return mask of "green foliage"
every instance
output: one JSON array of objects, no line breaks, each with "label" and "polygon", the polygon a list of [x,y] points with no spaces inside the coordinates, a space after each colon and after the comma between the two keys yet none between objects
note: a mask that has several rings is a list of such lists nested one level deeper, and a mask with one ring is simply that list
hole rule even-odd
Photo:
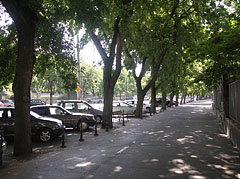
[{"label": "green foliage", "polygon": [[1,70],[0,77],[0,86],[7,86],[13,81],[15,69],[15,64],[17,52],[16,41],[16,30],[14,26],[12,25],[9,26],[8,25],[6,31],[1,29],[0,32],[0,72]]},{"label": "green foliage", "polygon": [[76,70],[77,65],[75,61],[72,59],[65,58],[64,56],[60,57],[61,56],[51,56],[48,54],[40,54],[37,58],[37,60],[35,66],[35,76],[34,81],[32,85],[32,89],[40,89],[43,91],[49,91],[49,83],[54,80],[55,90],[57,92],[69,92],[75,90],[77,85]]},{"label": "green foliage", "polygon": [[[223,75],[229,79],[239,79],[240,75],[240,65],[239,61],[240,57],[240,32],[239,15],[237,15],[237,11],[229,14],[228,9],[220,5],[213,9],[208,17],[208,20],[206,24],[206,32],[209,32],[207,38],[203,39],[203,42],[196,48],[189,52],[192,54],[191,59],[197,60],[198,62],[202,64],[202,69],[201,73],[197,76],[196,81],[203,81],[208,87],[212,87],[219,83]],[[239,4],[236,8],[239,8]]]},{"label": "green foliage", "polygon": [[121,94],[121,98],[124,99],[127,97],[131,96],[135,96],[137,91],[135,81],[133,77],[131,72],[130,72],[125,69],[123,69],[119,77],[114,89],[114,93],[115,97],[120,97]]},{"label": "green foliage", "polygon": [[[76,76],[76,63],[72,60],[73,48],[73,39],[71,29],[71,22],[67,19],[69,16],[68,11],[67,13],[68,8],[65,1],[58,2],[54,1],[48,1],[46,0],[39,4],[40,1],[32,1],[29,5],[33,7],[35,11],[37,11],[39,23],[36,29],[35,42],[35,47],[36,63],[34,67],[34,76],[38,78],[40,83],[44,83],[44,78],[48,78],[49,74],[56,76],[62,80],[57,80],[63,82],[57,87],[62,87],[64,91],[71,91],[75,88],[77,83]],[[0,67],[1,71],[3,71],[1,78],[0,83],[3,86],[12,83],[15,71],[15,62],[17,54],[16,43],[17,45],[17,33],[14,24],[8,25],[8,29],[5,31],[1,30],[0,45],[1,46],[0,51],[1,57],[0,55],[2,65]],[[34,85],[37,83],[35,77],[32,89],[39,85]],[[64,11],[66,14],[62,15]],[[46,87],[46,83],[44,86]],[[43,87],[40,88],[44,89]]]},{"label": "green foliage", "polygon": [[80,83],[81,88],[83,83],[84,94],[86,95],[97,96],[103,96],[103,70],[99,67],[92,65],[85,64],[81,64]]}]

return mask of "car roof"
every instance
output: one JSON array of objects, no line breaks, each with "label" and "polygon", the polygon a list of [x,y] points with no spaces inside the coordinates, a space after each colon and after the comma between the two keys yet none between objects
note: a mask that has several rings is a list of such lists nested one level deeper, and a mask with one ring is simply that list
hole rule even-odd
[{"label": "car roof", "polygon": [[0,109],[15,109],[15,107],[0,107]]},{"label": "car roof", "polygon": [[60,102],[59,100],[59,104],[61,102],[86,102],[88,101],[80,100],[62,100]]},{"label": "car roof", "polygon": [[58,105],[53,105],[47,104],[45,105],[35,105],[30,107],[30,108],[37,107],[57,107],[64,108]]}]

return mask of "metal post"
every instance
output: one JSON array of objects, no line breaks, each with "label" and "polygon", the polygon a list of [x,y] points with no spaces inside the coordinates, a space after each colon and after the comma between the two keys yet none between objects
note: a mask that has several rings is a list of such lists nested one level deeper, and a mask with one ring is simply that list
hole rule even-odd
[{"label": "metal post", "polygon": [[97,122],[95,125],[95,132],[94,136],[98,136],[97,129]]},{"label": "metal post", "polygon": [[61,148],[65,148],[66,147],[65,144],[65,138],[64,129],[61,137],[62,141],[62,143]]},{"label": "metal post", "polygon": [[82,141],[80,142],[84,141],[83,136],[82,124],[82,120],[80,120],[80,137],[79,141]]},{"label": "metal post", "polygon": [[124,119],[124,109],[123,111],[123,121],[122,126],[125,126]]}]

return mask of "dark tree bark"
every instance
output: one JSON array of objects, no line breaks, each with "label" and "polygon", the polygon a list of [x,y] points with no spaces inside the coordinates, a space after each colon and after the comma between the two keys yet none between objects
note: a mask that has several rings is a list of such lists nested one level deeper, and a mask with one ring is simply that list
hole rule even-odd
[{"label": "dark tree bark", "polygon": [[173,98],[175,94],[175,92],[172,92],[170,95],[170,107],[172,107],[173,103]]},{"label": "dark tree bark", "polygon": [[166,96],[167,96],[166,92],[163,91],[162,94],[162,105],[161,109],[164,110],[166,110]]},{"label": "dark tree bark", "polygon": [[37,20],[35,12],[26,3],[19,0],[1,0],[4,6],[12,18],[16,26],[18,34],[18,53],[16,63],[16,71],[14,80],[13,85],[14,98],[15,104],[15,126],[14,149],[14,156],[23,156],[31,153],[32,151],[31,133],[30,118],[30,89],[32,78],[33,70],[33,66],[35,62],[34,47],[34,42],[35,28]]},{"label": "dark tree bark", "polygon": [[[133,70],[133,75],[136,82],[137,90],[137,107],[135,117],[143,118],[142,117],[142,110],[144,97],[149,89],[152,87],[158,76],[158,72],[165,56],[167,51],[168,51],[168,48],[164,48],[160,56],[158,57],[157,62],[156,61],[153,71],[153,75],[152,73],[151,79],[147,85],[146,85],[144,89],[142,89],[141,81],[143,77],[145,69],[145,66],[147,58],[145,57],[143,58],[141,71],[139,75],[140,76],[136,76],[136,65],[134,65]],[[133,58],[127,49],[126,48],[126,53],[130,59],[134,60]]]},{"label": "dark tree bark", "polygon": [[155,81],[151,89],[151,110],[153,111],[151,111],[154,115],[156,112],[156,84]]},{"label": "dark tree bark", "polygon": [[[90,36],[94,43],[103,60],[104,64],[103,83],[104,93],[103,91],[104,97],[103,120],[102,127],[103,128],[110,129],[113,127],[112,124],[112,105],[114,90],[115,85],[120,74],[121,70],[121,54],[122,50],[121,43],[121,39],[119,29],[120,18],[118,17],[115,22],[114,31],[114,33],[110,49],[110,54],[108,57],[100,42],[98,38],[94,33],[90,33]],[[114,72],[113,68],[113,63],[116,55],[116,67]],[[115,50],[117,46],[117,54],[115,55]]]},{"label": "dark tree bark", "polygon": [[179,104],[179,91],[177,89],[176,94],[176,99],[175,106],[178,106]]}]

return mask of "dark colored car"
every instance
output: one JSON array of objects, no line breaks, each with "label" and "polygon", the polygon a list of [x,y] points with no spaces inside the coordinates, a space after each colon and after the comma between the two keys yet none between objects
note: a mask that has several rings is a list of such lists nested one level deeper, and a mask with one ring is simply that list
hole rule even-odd
[{"label": "dark colored car", "polygon": [[43,100],[39,99],[31,99],[30,102],[30,106],[39,105],[45,105],[46,104]]},{"label": "dark colored car", "polygon": [[94,115],[95,118],[97,123],[101,123],[102,119],[103,112],[100,110],[96,109],[89,104],[88,102],[81,100],[63,100],[57,104],[60,106],[61,106],[69,111],[73,112],[73,113],[77,112],[90,114]]},{"label": "dark colored car", "polygon": [[7,143],[4,138],[2,134],[4,130],[1,128],[0,129],[0,143],[1,147],[0,150],[1,148],[0,154],[1,156],[1,152],[6,151],[7,147]]},{"label": "dark colored car", "polygon": [[[31,127],[31,131],[33,136],[37,136],[39,140],[45,142],[49,141],[55,137],[60,136],[62,133],[64,128],[62,123],[63,122],[57,119],[45,117],[39,115],[34,112],[30,112]],[[15,121],[14,116],[15,111],[14,107],[6,107],[4,108],[0,108],[0,128],[2,128],[4,137],[13,136],[14,136],[14,129]]]},{"label": "dark colored car", "polygon": [[[162,105],[162,98],[158,97],[156,99],[156,107],[158,107]],[[170,103],[171,104],[169,99],[166,99],[166,104],[169,108],[170,107]],[[173,105],[175,105],[174,101],[172,104]],[[150,102],[151,104],[151,101]]]},{"label": "dark colored car", "polygon": [[57,118],[58,119],[62,121],[66,127],[67,128],[76,128],[79,130],[81,127],[81,121],[82,123],[82,130],[86,130],[90,127],[88,126],[93,126],[97,123],[96,122],[93,115],[89,114],[79,113],[73,113],[67,110],[60,106],[56,105],[39,105],[35,106],[31,106],[31,110],[37,113],[42,116],[51,117]]}]

